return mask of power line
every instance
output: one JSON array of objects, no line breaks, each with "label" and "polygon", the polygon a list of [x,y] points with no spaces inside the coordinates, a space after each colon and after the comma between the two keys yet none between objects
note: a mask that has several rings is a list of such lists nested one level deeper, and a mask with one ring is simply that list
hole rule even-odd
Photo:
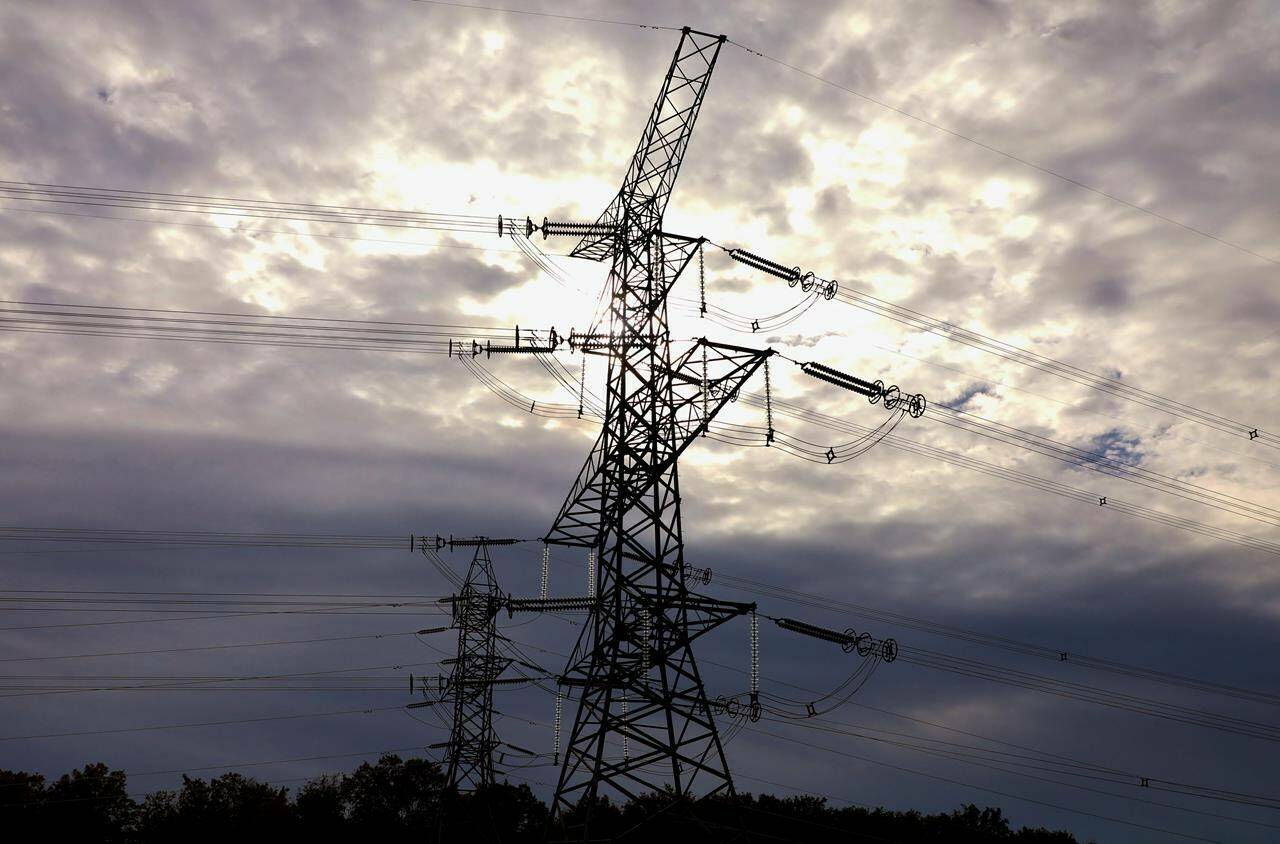
[{"label": "power line", "polygon": [[[1129,774],[1113,769],[1038,751],[1019,745],[1009,745],[1016,748],[1031,750],[1040,756],[1030,757],[991,751],[989,749],[946,742],[940,743],[957,749],[953,750],[932,748],[913,743],[867,735],[840,728],[847,727],[856,730],[885,733],[890,736],[903,736],[920,741],[938,743],[937,740],[859,726],[845,725],[823,719],[809,719],[796,721],[800,726],[826,732],[832,732],[850,737],[873,740],[885,745],[929,754],[941,758],[963,762],[1003,773],[1064,786],[1102,795],[1221,820],[1227,820],[1267,828],[1274,828],[1273,824],[1151,800],[1139,798],[1059,780],[1055,780],[983,761],[995,752],[995,761],[1063,775],[1105,780],[1112,783],[1161,790],[1180,795],[1265,808],[1276,808],[1275,801],[1270,798],[1240,792],[1152,778]],[[740,669],[713,662],[709,663],[741,673],[747,673]],[[1109,774],[1127,776],[1128,780],[1104,776]],[[1099,816],[1120,823],[1130,823],[1124,820]],[[1003,744],[1009,743],[977,736],[985,740]],[[874,760],[866,759],[874,764],[887,764]],[[927,776],[933,776],[922,772],[910,771]],[[976,757],[972,756],[973,751],[982,755]],[[892,715],[903,717],[896,713],[886,712]],[[857,759],[864,758],[845,754]],[[1040,759],[1041,755],[1052,758]],[[916,722],[920,719],[907,718]],[[1064,770],[1063,762],[1068,763]],[[971,735],[964,731],[955,731]],[[1021,799],[1014,795],[1005,795]]]},{"label": "power line", "polygon": [[420,610],[415,612],[347,610],[340,607],[329,610],[278,610],[224,613],[190,616],[182,616],[162,618],[132,619],[71,623],[2,627],[0,632],[85,627],[111,626],[115,625],[239,618],[256,616],[291,615],[344,616],[351,615],[367,615],[380,616],[403,615],[417,616],[439,614],[440,612],[432,610]]},{"label": "power line", "polygon": [[203,340],[236,344],[340,348],[368,351],[404,351],[433,354],[467,353],[476,354],[494,341],[507,341],[517,329],[368,320],[310,318],[242,313],[238,314],[128,307],[6,301],[0,300],[0,316],[0,330],[14,332],[127,337],[150,339]]},{"label": "power line", "polygon": [[[1101,418],[1107,419],[1127,425],[1132,425],[1134,421],[1078,403],[1071,402],[1002,381],[992,379],[892,348],[875,344],[870,344],[876,349],[921,363],[927,366],[967,377],[986,386],[999,387],[1012,390]],[[1190,436],[1182,432],[1164,429],[1158,433],[1166,434],[1196,445],[1246,460],[1262,463],[1273,468],[1280,469],[1280,463],[1270,461],[1260,456],[1230,449]]]},{"label": "power line", "polygon": [[846,283],[842,284],[807,273],[802,274],[798,266],[793,269],[745,251],[708,241],[740,262],[745,262],[754,269],[782,278],[791,286],[806,278],[810,290],[824,284],[829,293],[825,298],[835,298],[846,304],[911,327],[993,355],[1002,359],[1048,373],[1060,378],[1157,411],[1274,448],[1280,448],[1280,438],[1249,424],[1142,389],[1115,378],[1104,376],[934,317],[860,291]]},{"label": "power line", "polygon": [[333,711],[313,713],[300,713],[214,721],[193,722],[132,727],[72,731],[37,734],[0,736],[0,742],[116,734],[125,734],[176,729],[234,726],[253,723],[261,723],[358,714],[370,714],[389,711],[403,711],[403,705],[390,706],[351,708]]},{"label": "power line", "polygon": [[22,657],[12,657],[0,658],[0,663],[49,661],[79,659],[150,655],[279,646],[373,639],[384,639],[416,635],[414,631],[391,632],[315,638],[307,639],[279,640],[256,642],[126,651],[102,652]]},{"label": "power line", "polygon": [[[822,729],[827,725],[945,745],[1010,763],[1007,757],[1025,761],[1010,764],[1029,764],[1033,769],[1089,779],[1103,779],[1107,782],[1157,790],[1187,796],[1265,808],[1280,808],[1277,800],[1266,796],[1141,775],[981,735],[847,700],[853,705],[891,716],[1028,752],[1035,755],[1011,754],[977,746],[967,745],[860,725],[843,724],[818,717],[799,719],[770,719],[782,723],[795,723],[800,726]],[[1198,810],[1092,789],[1072,783],[1056,782],[1059,784],[1129,800],[1263,826],[1272,825],[1255,821],[1203,812]],[[931,752],[921,747],[853,732],[836,731],[843,735],[880,742],[892,746]],[[766,678],[771,681],[816,695],[822,694],[810,688],[772,678]],[[704,659],[709,664],[739,673],[747,673],[743,669]],[[941,757],[962,761],[973,759],[960,751]],[[981,765],[985,767],[1020,776],[1031,776],[1019,771]]]},{"label": "power line", "polygon": [[[993,636],[911,617],[719,573],[719,579],[731,586],[816,608],[851,612],[858,616],[976,644],[1122,676],[1269,705],[1280,705],[1280,696],[1062,651],[1058,651],[1008,638]],[[1280,727],[1235,718],[1069,682],[916,647],[903,647],[898,658],[903,662],[1018,686],[1061,696],[1238,733],[1246,733],[1270,740],[1280,740]]]},{"label": "power line", "polygon": [[[707,438],[735,446],[764,447],[770,444],[791,455],[820,465],[847,462],[881,441],[889,446],[1093,506],[1102,504],[1112,511],[1274,555],[1280,555],[1280,544],[1146,507],[1111,496],[1103,496],[1056,481],[901,437],[890,426],[874,429],[814,411],[784,400],[772,399],[773,412],[834,430],[856,434],[859,439],[840,445],[815,444],[775,429],[771,440],[765,427],[715,422],[708,427]],[[1025,437],[1005,436],[1001,425],[983,420],[968,430],[1060,460],[1073,467],[1084,468],[1194,501],[1229,513],[1267,522],[1265,511],[1246,501],[1243,508],[1226,499],[1234,499],[1195,484],[1136,469],[1099,453],[1083,451],[1024,431]],[[590,418],[597,421],[604,415],[597,405],[587,403],[581,413],[575,405],[534,400],[500,379],[477,360],[462,359],[465,367],[497,396],[523,412],[550,418]],[[765,408],[765,398],[749,393],[741,400]]]},{"label": "power line", "polygon": [[[759,596],[775,598],[814,608],[848,613],[875,621],[1048,661],[1061,665],[1065,664],[1204,693],[1215,694],[1261,704],[1280,706],[1280,695],[1206,680],[1027,642],[1009,637],[983,633],[918,617],[853,603],[826,595],[819,595],[717,571],[716,580]],[[914,652],[942,660],[959,658],[911,647],[900,652],[899,658],[904,659]],[[998,670],[1005,669],[980,662],[980,667]],[[1253,726],[1277,729],[1269,726],[1247,722]],[[554,558],[556,562],[571,565],[568,561]]]},{"label": "power line", "polygon": [[627,21],[526,10],[478,4],[467,4],[442,0],[413,0],[411,1],[435,6],[527,16],[534,17],[628,27],[641,29],[675,31],[680,31],[679,27],[664,26]]},{"label": "power line", "polygon": [[[371,678],[371,683],[358,682],[365,678],[344,677],[332,684],[318,684],[315,679],[325,675],[348,674],[369,671],[420,667],[434,663],[392,664],[278,674],[262,674],[235,676],[153,676],[145,677],[115,676],[96,677],[85,675],[0,675],[0,683],[8,681],[12,685],[0,685],[0,698],[12,698],[88,692],[119,691],[238,691],[287,690],[310,691],[394,691],[407,694],[408,688],[402,678]],[[237,685],[215,688],[213,684],[253,683],[273,680],[286,682],[281,684],[250,686]],[[290,688],[288,683],[304,678],[313,685]],[[76,680],[98,685],[82,686],[68,684]],[[36,685],[39,680],[47,680],[46,685]]]},{"label": "power line", "polygon": [[841,302],[960,344],[1095,390],[1102,393],[1234,436],[1250,438],[1253,442],[1275,448],[1280,446],[1280,439],[1250,424],[1190,405],[1081,368],[927,315],[843,285],[835,297]]},{"label": "power line", "polygon": [[456,249],[511,254],[523,254],[521,250],[434,241],[428,242],[327,233],[244,227],[187,221],[147,219],[114,215],[74,212],[44,208],[28,208],[0,205],[0,210],[15,211],[46,215],[191,228],[215,229],[234,234],[249,236],[263,234],[297,237],[344,240],[400,246],[414,246],[430,248]]},{"label": "power line", "polygon": [[33,203],[42,205],[113,208],[174,213],[235,216],[243,218],[345,224],[442,231],[483,233],[496,232],[497,222],[495,217],[390,210],[310,203],[287,203],[270,200],[251,200],[188,194],[164,193],[63,185],[47,185],[0,180],[0,200]]},{"label": "power line", "polygon": [[1191,834],[1073,808],[991,788],[940,775],[929,773],[834,749],[827,745],[817,744],[755,727],[746,727],[750,731],[851,759],[964,787],[987,792],[1009,799],[1017,800],[1110,822],[1189,839],[1219,844],[1220,842]]}]

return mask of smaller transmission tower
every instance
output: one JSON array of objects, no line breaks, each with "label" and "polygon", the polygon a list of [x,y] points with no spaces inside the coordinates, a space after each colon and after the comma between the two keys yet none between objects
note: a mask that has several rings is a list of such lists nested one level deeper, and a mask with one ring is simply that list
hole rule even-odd
[{"label": "smaller transmission tower", "polygon": [[452,546],[475,545],[475,552],[460,592],[447,600],[451,605],[454,626],[458,629],[457,656],[442,663],[453,667],[446,691],[452,705],[453,717],[450,738],[445,745],[448,780],[451,786],[461,791],[478,789],[494,784],[493,753],[499,744],[492,725],[493,689],[512,660],[497,654],[496,616],[502,602],[489,551],[489,541],[484,537],[468,540],[452,540]]}]

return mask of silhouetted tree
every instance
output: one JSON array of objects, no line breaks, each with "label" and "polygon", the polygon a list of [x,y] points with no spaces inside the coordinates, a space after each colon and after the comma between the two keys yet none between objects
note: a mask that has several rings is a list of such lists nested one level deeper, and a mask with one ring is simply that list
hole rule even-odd
[{"label": "silhouetted tree", "polygon": [[45,797],[45,781],[42,775],[24,772],[0,771],[0,829],[5,830],[6,837],[13,836],[14,840],[35,840],[43,831],[40,826],[40,818]]},{"label": "silhouetted tree", "polygon": [[347,821],[347,808],[343,793],[343,780],[341,776],[326,775],[307,782],[300,790],[294,802],[294,810],[297,821],[297,831],[311,841],[333,838],[346,833]]},{"label": "silhouetted tree", "polygon": [[391,834],[410,831],[422,832],[434,828],[441,805],[441,796],[446,788],[446,778],[437,764],[418,759],[403,760],[398,756],[389,754],[381,757],[375,765],[364,763],[342,781],[341,792],[349,821],[363,834]]},{"label": "silhouetted tree", "polygon": [[[312,844],[370,840],[377,836],[395,836],[395,840],[527,843],[541,841],[548,828],[549,810],[526,785],[499,784],[464,795],[447,788],[445,775],[437,763],[387,754],[374,763],[363,763],[348,775],[326,775],[306,782],[291,802],[287,790],[231,772],[209,780],[183,777],[181,789],[154,792],[139,804],[127,795],[125,774],[98,763],[86,765],[47,785],[43,775],[0,770],[0,826],[7,840],[143,843],[240,844],[268,840],[305,840]],[[622,805],[601,796],[591,806],[592,835],[595,839],[671,843],[688,840],[789,841],[832,844],[871,839],[950,844],[1078,844],[1069,832],[1025,827],[1014,831],[1001,809],[967,804],[949,813],[932,815],[856,807],[832,808],[823,797],[738,794],[694,802],[673,800],[670,792],[642,795]],[[557,822],[570,830],[583,821],[586,806],[580,805]]]},{"label": "silhouetted tree", "polygon": [[42,814],[42,827],[56,840],[75,840],[105,842],[124,842],[133,826],[138,805],[129,797],[126,788],[126,774],[122,771],[112,771],[103,763],[91,763],[62,776],[47,788],[44,795],[45,810]]},{"label": "silhouetted tree", "polygon": [[286,789],[273,787],[235,773],[228,773],[207,781],[184,776],[181,791],[153,794],[143,803],[136,835],[142,841],[182,840],[196,842],[225,842],[240,838],[274,837],[290,832],[294,818]]}]

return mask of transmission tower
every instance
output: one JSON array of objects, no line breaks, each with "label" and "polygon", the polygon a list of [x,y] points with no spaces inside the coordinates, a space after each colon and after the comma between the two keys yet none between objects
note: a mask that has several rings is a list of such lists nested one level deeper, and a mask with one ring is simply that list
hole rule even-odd
[{"label": "transmission tower", "polygon": [[[461,791],[475,790],[494,784],[494,753],[501,743],[497,738],[492,724],[494,687],[505,682],[523,682],[524,678],[501,678],[513,661],[497,652],[496,616],[503,602],[489,550],[490,540],[482,537],[474,539],[450,539],[452,547],[475,546],[475,552],[459,592],[444,600],[451,605],[453,626],[459,631],[456,656],[441,663],[453,667],[442,691],[452,710],[450,738],[447,742],[431,746],[444,750],[449,785]],[[431,689],[423,689],[424,695],[430,695]]]},{"label": "transmission tower", "polygon": [[[774,443],[767,363],[773,352],[699,339],[678,355],[673,353],[667,313],[667,293],[696,256],[700,261],[705,240],[664,231],[662,219],[725,37],[685,28],[619,193],[594,223],[498,221],[498,234],[575,237],[574,257],[610,262],[605,325],[522,345],[518,329],[515,345],[460,348],[457,356],[554,353],[566,339],[571,351],[606,357],[607,379],[603,426],[543,542],[587,549],[599,573],[586,598],[508,600],[508,611],[555,611],[573,606],[590,612],[558,683],[575,691],[576,708],[565,746],[551,811],[558,820],[579,807],[585,839],[599,796],[633,798],[665,792],[677,803],[734,791],[723,747],[693,651],[693,640],[733,618],[754,611],[754,605],[720,600],[691,591],[687,585],[677,460],[759,369],[766,367],[767,444]],[[924,412],[924,399],[814,363],[802,364],[804,374],[862,395],[892,411],[918,416]],[[735,248],[729,257],[830,299],[838,284]],[[848,645],[856,639],[810,625],[803,632]],[[748,705],[759,713],[754,680]]]},{"label": "transmission tower", "polygon": [[[677,359],[673,359],[667,315],[667,293],[705,241],[663,231],[663,216],[724,38],[685,28],[620,191],[594,225],[543,222],[543,234],[579,236],[573,256],[610,262],[607,330],[570,337],[574,349],[608,358],[605,424],[544,541],[596,550],[600,569],[596,608],[576,644],[561,683],[578,688],[578,705],[566,743],[552,809],[559,817],[583,801],[588,825],[592,804],[605,787],[628,798],[669,788],[676,799],[733,792],[732,780],[692,647],[693,640],[729,619],[749,611],[750,606],[693,594],[686,586],[677,458],[771,353],[701,340]],[[618,757],[617,745],[628,745],[631,753]]]}]

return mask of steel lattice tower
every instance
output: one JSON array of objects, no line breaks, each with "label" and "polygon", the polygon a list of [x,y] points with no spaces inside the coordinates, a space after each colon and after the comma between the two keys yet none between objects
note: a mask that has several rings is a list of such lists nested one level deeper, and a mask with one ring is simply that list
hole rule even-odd
[{"label": "steel lattice tower", "polygon": [[456,657],[444,662],[453,666],[447,689],[453,708],[452,730],[446,748],[448,783],[459,790],[472,790],[494,784],[493,752],[499,743],[492,727],[493,689],[499,676],[510,664],[511,660],[497,654],[496,616],[502,599],[495,576],[487,542],[478,539],[474,556],[461,589],[451,600],[454,625],[459,629]]},{"label": "steel lattice tower", "polygon": [[608,331],[579,336],[576,348],[608,357],[606,417],[597,441],[545,539],[551,543],[597,549],[599,560],[599,592],[591,622],[585,626],[560,682],[578,690],[577,704],[552,809],[560,817],[584,799],[587,824],[593,802],[605,786],[626,798],[670,788],[677,800],[733,792],[732,780],[691,645],[695,638],[751,607],[697,595],[686,588],[677,458],[771,353],[701,340],[673,361],[667,315],[667,293],[704,241],[662,231],[663,216],[724,38],[685,29],[620,191],[594,225],[543,223],[543,233],[581,235],[572,255],[610,262]]}]

